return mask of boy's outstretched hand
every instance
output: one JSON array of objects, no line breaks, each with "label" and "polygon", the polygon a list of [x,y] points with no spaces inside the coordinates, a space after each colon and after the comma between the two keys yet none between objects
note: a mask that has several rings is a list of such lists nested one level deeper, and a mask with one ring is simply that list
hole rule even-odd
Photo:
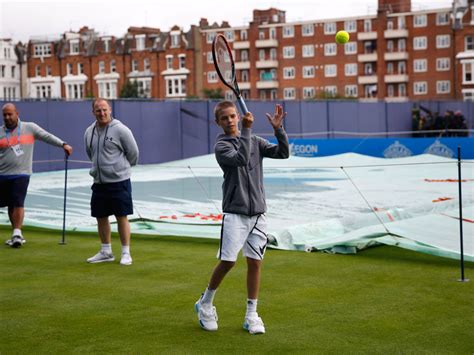
[{"label": "boy's outstretched hand", "polygon": [[275,108],[275,112],[273,116],[268,113],[266,113],[266,115],[270,123],[274,129],[275,130],[280,129],[278,128],[282,127],[283,120],[286,116],[288,112],[283,112],[283,107],[279,104],[277,104]]}]

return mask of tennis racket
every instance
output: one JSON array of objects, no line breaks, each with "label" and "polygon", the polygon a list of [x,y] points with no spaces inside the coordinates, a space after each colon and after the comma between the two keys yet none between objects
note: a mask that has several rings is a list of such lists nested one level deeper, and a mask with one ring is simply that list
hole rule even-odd
[{"label": "tennis racket", "polygon": [[214,64],[218,75],[221,81],[234,92],[239,106],[244,116],[248,111],[246,105],[241,95],[236,78],[235,66],[231,49],[224,35],[218,34],[214,39],[212,45],[212,52]]}]

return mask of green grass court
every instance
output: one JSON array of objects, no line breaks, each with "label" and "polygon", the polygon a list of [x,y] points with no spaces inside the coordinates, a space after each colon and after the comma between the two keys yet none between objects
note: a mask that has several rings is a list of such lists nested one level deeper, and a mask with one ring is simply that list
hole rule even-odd
[{"label": "green grass court", "polygon": [[[118,354],[187,353],[291,353],[470,354],[474,353],[474,264],[466,263],[466,277],[472,280],[467,283],[456,282],[460,275],[458,261],[421,254],[392,247],[376,247],[354,255],[336,255],[268,250],[264,265],[259,310],[268,331],[265,335],[251,336],[241,328],[245,309],[245,262],[242,258],[217,292],[215,302],[219,317],[219,331],[211,334],[200,329],[193,308],[195,302],[206,285],[214,264],[218,241],[140,236],[132,236],[132,255],[135,263],[129,267],[120,266],[119,262],[91,265],[84,261],[98,251],[99,243],[96,235],[68,234],[66,246],[58,245],[61,233],[28,229],[24,232],[27,243],[21,250],[0,246],[0,302],[0,354],[36,354],[103,353]],[[120,252],[118,237],[114,236],[113,245],[116,260]],[[3,226],[0,232],[2,242],[9,237],[10,230]]]}]

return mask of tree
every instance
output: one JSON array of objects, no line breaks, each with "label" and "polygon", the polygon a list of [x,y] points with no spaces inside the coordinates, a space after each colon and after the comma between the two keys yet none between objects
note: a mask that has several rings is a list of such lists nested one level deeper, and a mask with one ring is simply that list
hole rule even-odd
[{"label": "tree", "polygon": [[136,81],[131,82],[130,80],[127,80],[123,86],[120,92],[120,97],[123,98],[137,98],[139,97],[139,93],[138,84]]},{"label": "tree", "polygon": [[212,99],[223,99],[224,97],[223,93],[221,88],[214,89],[210,89],[204,88],[203,90],[203,94],[205,98]]}]

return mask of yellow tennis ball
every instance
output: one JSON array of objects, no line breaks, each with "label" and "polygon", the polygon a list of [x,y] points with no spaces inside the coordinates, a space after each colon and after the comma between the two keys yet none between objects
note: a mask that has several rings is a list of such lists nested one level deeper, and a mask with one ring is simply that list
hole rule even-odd
[{"label": "yellow tennis ball", "polygon": [[348,42],[350,37],[348,32],[343,30],[336,32],[335,41],[339,44],[343,44]]}]

